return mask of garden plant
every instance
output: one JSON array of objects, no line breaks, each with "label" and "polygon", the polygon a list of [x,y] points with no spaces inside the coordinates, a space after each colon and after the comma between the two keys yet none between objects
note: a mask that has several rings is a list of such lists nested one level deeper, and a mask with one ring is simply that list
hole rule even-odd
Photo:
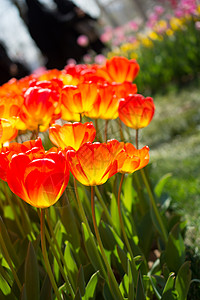
[{"label": "garden plant", "polygon": [[153,98],[140,95],[134,82],[140,68],[136,60],[114,56],[102,65],[90,64],[67,65],[64,70],[50,70],[18,80],[14,79],[0,87],[0,141],[2,146],[0,150],[0,214],[0,250],[0,299],[47,300],[75,299],[136,300],[155,299],[166,300],[170,299],[186,300],[190,286],[198,283],[198,279],[191,280],[190,261],[186,261],[186,253],[183,237],[187,226],[180,216],[170,209],[162,194],[166,179],[165,175],[156,183],[151,181],[148,169],[151,151],[148,146],[139,144],[141,131],[152,122],[155,109]]}]

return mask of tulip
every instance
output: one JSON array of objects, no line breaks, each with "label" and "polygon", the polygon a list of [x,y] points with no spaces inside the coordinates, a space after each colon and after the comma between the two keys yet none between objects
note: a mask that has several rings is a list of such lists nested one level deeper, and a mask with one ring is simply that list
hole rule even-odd
[{"label": "tulip", "polygon": [[136,130],[140,128],[146,127],[151,121],[153,117],[155,110],[153,99],[150,97],[145,98],[144,96],[137,94],[133,95],[130,95],[124,99],[121,99],[119,103],[119,107],[118,111],[119,113],[119,117],[123,123],[127,126],[136,129]]},{"label": "tulip", "polygon": [[88,142],[82,145],[77,151],[73,150],[67,150],[67,157],[69,164],[70,170],[76,179],[84,185],[91,186],[100,185],[104,183],[112,176],[117,173],[118,169],[117,162],[115,159],[115,157],[122,148],[123,146],[123,142],[122,144],[115,140],[113,140],[107,143],[94,143]]},{"label": "tulip", "polygon": [[0,178],[5,181],[7,180],[7,173],[8,167],[12,157],[14,154],[25,153],[30,150],[33,149],[39,154],[41,152],[43,152],[44,154],[45,151],[43,147],[42,142],[40,138],[36,139],[38,140],[33,140],[24,142],[23,144],[15,143],[11,143],[8,147],[4,147],[0,149]]},{"label": "tulip", "polygon": [[123,57],[112,57],[111,59],[106,61],[105,65],[98,70],[97,69],[97,74],[98,74],[103,77],[107,80],[111,82],[115,82],[122,83],[126,81],[128,81],[132,82],[136,77],[139,71],[139,66],[135,59],[128,60],[127,58]]},{"label": "tulip", "polygon": [[54,124],[49,130],[49,137],[52,143],[55,145],[64,149],[65,147],[72,148],[77,151],[83,143],[88,142],[93,142],[94,138],[95,138],[96,132],[95,128],[92,123],[93,122],[88,122],[83,124],[78,122],[74,123],[67,123],[62,126],[58,124]]},{"label": "tulip", "polygon": [[14,117],[10,117],[12,118],[6,119],[1,118],[0,121],[0,145],[2,145],[6,142],[10,142],[11,141],[17,136],[18,132],[17,128],[16,127],[16,120],[18,120]]},{"label": "tulip", "polygon": [[68,108],[71,112],[75,113],[80,114],[87,112],[91,109],[97,97],[97,86],[95,83],[89,82],[83,82],[85,83],[81,83],[76,86],[65,86],[63,89],[61,101],[64,106]]},{"label": "tulip", "polygon": [[98,119],[99,118],[108,120],[109,119],[116,119],[118,116],[118,109],[119,103],[118,99],[115,94],[115,91],[114,86],[108,83],[104,84],[99,84],[98,87],[98,96],[96,100],[93,105],[92,109],[84,114],[90,118]]},{"label": "tulip", "polygon": [[26,125],[29,130],[37,130],[39,126],[40,131],[44,131],[48,129],[50,123],[56,119],[60,117],[58,108],[59,102],[59,93],[54,90],[56,89],[50,88],[45,88],[38,86],[28,88],[24,95],[24,102],[20,116],[21,119]]},{"label": "tulip", "polygon": [[140,149],[136,149],[131,143],[126,143],[123,148],[120,152],[116,157],[116,159],[118,163],[118,172],[123,173],[132,173],[144,167],[148,164],[149,160],[149,148],[146,146]]},{"label": "tulip", "polygon": [[45,208],[50,206],[57,202],[61,196],[65,189],[68,183],[69,177],[69,170],[67,162],[65,157],[63,153],[59,150],[51,149],[48,151],[41,151],[41,149],[35,149],[34,147],[26,152],[13,155],[9,164],[7,171],[7,182],[9,186],[13,193],[14,193],[26,202],[35,207]]}]

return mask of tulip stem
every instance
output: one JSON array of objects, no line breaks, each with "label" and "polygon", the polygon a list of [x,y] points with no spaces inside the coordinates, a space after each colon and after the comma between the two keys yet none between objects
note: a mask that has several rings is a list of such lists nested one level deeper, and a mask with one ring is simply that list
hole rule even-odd
[{"label": "tulip stem", "polygon": [[41,226],[41,242],[42,250],[44,261],[49,278],[55,293],[58,300],[62,300],[62,299],[55,281],[51,268],[46,247],[45,232],[45,209],[41,209],[41,220],[40,218]]},{"label": "tulip stem", "polygon": [[133,253],[129,242],[127,237],[124,224],[121,210],[121,205],[120,198],[122,189],[122,185],[124,180],[124,174],[122,174],[119,187],[118,194],[117,203],[118,201],[118,210],[120,223],[122,232],[127,249],[131,257],[132,264],[134,265],[135,263]]},{"label": "tulip stem", "polygon": [[22,286],[18,277],[17,272],[16,274],[15,270],[13,266],[13,263],[11,259],[8,251],[5,244],[1,234],[0,235],[0,244],[3,251],[3,253],[5,256],[5,258],[12,272],[13,276],[20,291],[22,290]]},{"label": "tulip stem", "polygon": [[87,218],[84,211],[83,206],[81,202],[80,198],[78,194],[77,183],[76,185],[76,180],[74,177],[74,184],[75,192],[78,204],[79,209],[81,214],[82,220],[85,224],[88,232],[90,236],[92,243],[94,252],[96,253],[96,256],[98,260],[101,267],[102,272],[105,277],[106,281],[107,279],[107,274],[106,272],[100,256],[96,246],[96,244],[94,240],[93,235],[90,228]]},{"label": "tulip stem", "polygon": [[[60,261],[56,251],[54,249],[54,245],[52,244],[54,243],[59,254],[63,264],[67,272],[68,268],[66,262],[66,261],[60,248],[57,241],[53,228],[51,224],[51,220],[50,220],[48,211],[46,209],[46,214],[48,226],[52,237],[53,239],[53,243],[51,241],[50,237],[49,237],[51,245],[52,248],[60,269],[63,277],[74,300],[75,295],[74,291],[68,277],[66,276]],[[72,282],[72,279],[71,280]]]},{"label": "tulip stem", "polygon": [[[118,299],[121,300],[119,299],[123,300],[123,298],[121,292],[120,292],[118,284],[112,270],[107,258],[101,239],[97,224],[96,219],[95,212],[94,195],[94,188],[95,187],[91,186],[91,206],[92,210],[93,224],[97,240],[97,241],[99,245],[104,262],[107,268],[108,274],[113,284],[113,286],[115,289]],[[111,290],[112,292],[112,288],[111,286]]]}]

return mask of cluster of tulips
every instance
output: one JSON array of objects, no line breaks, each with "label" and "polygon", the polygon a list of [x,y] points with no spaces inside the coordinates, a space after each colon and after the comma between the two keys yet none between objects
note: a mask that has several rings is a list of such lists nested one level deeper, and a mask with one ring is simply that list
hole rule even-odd
[{"label": "cluster of tulips", "polygon": [[[13,79],[0,87],[0,165],[1,190],[4,187],[5,197],[0,204],[0,209],[7,223],[7,212],[4,208],[8,202],[23,241],[21,245],[25,245],[28,239],[29,245],[25,260],[20,264],[14,253],[20,249],[18,237],[13,235],[17,249],[12,244],[4,222],[0,217],[0,244],[5,261],[0,268],[1,282],[0,295],[12,295],[14,299],[36,300],[40,299],[94,299],[96,286],[105,300],[116,300],[133,299],[142,300],[147,299],[145,295],[155,293],[161,300],[161,292],[166,297],[174,293],[175,286],[171,271],[178,271],[183,262],[182,242],[176,227],[171,235],[173,239],[168,242],[168,230],[159,211],[146,173],[143,169],[149,162],[149,146],[138,148],[138,131],[150,123],[154,114],[155,108],[152,97],[144,97],[137,93],[137,87],[133,82],[139,71],[139,64],[134,60],[129,60],[123,57],[113,57],[102,65],[67,65],[64,70],[50,70],[18,80]],[[140,269],[147,275],[148,269],[148,252],[153,242],[153,225],[160,239],[161,250],[167,248],[165,256],[170,270],[166,274],[166,282],[162,280],[163,290],[159,291],[151,275],[145,291]],[[138,189],[140,211],[135,213],[140,217],[140,231],[144,227],[141,240],[132,219],[132,202],[134,202],[132,181],[124,182],[125,175],[133,173],[140,169],[141,178],[135,177]],[[119,128],[121,141],[115,139],[107,140],[108,121],[118,119]],[[105,191],[104,196],[110,194],[113,200],[110,211],[97,185],[105,184],[116,173],[121,173]],[[184,274],[189,274],[185,285],[184,296],[189,289],[190,275],[188,263],[178,274],[176,288],[181,291],[180,283]],[[135,130],[135,146],[124,138],[123,126]],[[65,197],[75,205],[75,213],[70,205],[64,207],[60,204],[60,212],[53,211],[57,201]],[[86,213],[82,197],[87,197],[89,186],[91,199],[90,212]],[[107,249],[111,249],[118,268],[117,272],[121,277],[117,279]],[[105,137],[103,141],[99,136],[99,119],[105,120]],[[124,214],[120,204],[123,198],[129,202],[129,218]],[[39,271],[38,264],[44,265],[50,282],[50,298],[46,289],[49,285],[43,272]],[[21,199],[31,205],[31,215],[37,214],[32,221]],[[171,254],[172,245],[179,247],[175,259],[176,263],[174,268],[174,258]],[[42,258],[37,259],[38,243],[41,238]],[[51,148],[44,143],[45,132],[47,131]],[[108,223],[100,223],[102,210]],[[145,202],[143,190],[144,184],[149,200]],[[25,276],[20,276],[20,270],[24,264]],[[89,273],[91,278],[85,287],[85,278]],[[40,216],[40,231],[36,220]],[[52,223],[57,219],[57,224],[53,230]],[[26,224],[24,229],[21,224],[21,220]],[[39,284],[44,284],[40,293]],[[97,286],[98,273],[100,273],[100,278]],[[97,198],[101,206],[99,212]],[[73,192],[70,188],[73,179]],[[142,255],[141,246],[146,254]],[[127,191],[122,188],[125,183]],[[49,211],[52,215],[52,221],[49,216]],[[62,228],[58,233],[57,226]],[[40,281],[38,273],[42,273]],[[104,244],[107,239],[107,248]],[[152,267],[155,272],[157,267]],[[76,261],[72,254],[76,255]],[[20,254],[19,259],[24,256]]]},{"label": "cluster of tulips", "polygon": [[117,173],[131,173],[144,167],[149,162],[149,150],[147,146],[140,149],[135,148],[132,144],[113,140],[103,143],[91,143],[95,140],[96,131],[92,122],[83,123],[79,122],[61,124],[54,124],[56,120],[61,118],[68,121],[79,120],[86,116],[93,119],[114,119],[118,117],[128,126],[137,130],[148,125],[154,115],[154,104],[152,98],[136,94],[137,90],[136,85],[132,83],[139,70],[139,66],[135,60],[131,60],[121,57],[115,57],[106,62],[106,66],[97,66],[77,65],[69,66],[63,71],[54,70],[46,72],[37,77],[31,76],[18,81],[12,80],[1,87],[0,92],[1,130],[0,137],[1,145],[12,140],[17,136],[17,130],[30,130],[38,136],[38,131],[49,130],[49,137],[53,144],[57,146],[45,152],[40,139],[27,141],[22,144],[12,143],[7,147],[2,147],[0,153],[0,177],[7,182],[12,191],[25,201],[34,206],[43,208],[52,205],[60,198],[68,183],[70,170],[76,179],[85,185],[91,186],[103,184],[113,175]]}]

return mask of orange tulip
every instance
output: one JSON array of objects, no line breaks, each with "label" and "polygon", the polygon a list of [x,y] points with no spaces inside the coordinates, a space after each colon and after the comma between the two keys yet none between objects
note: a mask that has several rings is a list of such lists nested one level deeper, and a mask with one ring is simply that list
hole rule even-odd
[{"label": "orange tulip", "polygon": [[62,126],[55,124],[49,129],[49,137],[52,143],[57,146],[62,148],[69,147],[78,150],[83,143],[88,142],[93,142],[94,138],[95,138],[96,132],[95,128],[91,122],[86,123],[82,124],[82,123],[77,122],[75,123],[67,123]]},{"label": "orange tulip", "polygon": [[130,143],[126,143],[124,146],[123,150],[116,156],[116,159],[118,163],[118,172],[123,173],[132,173],[144,167],[148,164],[149,160],[149,148],[146,146],[141,149],[137,149]]},{"label": "orange tulip", "polygon": [[145,98],[144,96],[137,94],[133,95],[131,95],[126,97],[125,99],[121,99],[119,103],[119,107],[118,111],[119,113],[119,117],[123,123],[129,127],[136,129],[142,128],[147,126],[151,121],[153,117],[155,110],[153,99],[150,97]]},{"label": "orange tulip", "polygon": [[95,83],[89,82],[83,82],[85,83],[81,83],[76,86],[64,86],[61,100],[62,104],[66,107],[72,112],[77,114],[81,114],[90,111],[97,97],[97,86]]},{"label": "orange tulip", "polygon": [[0,178],[5,181],[7,180],[7,170],[12,157],[14,154],[25,153],[30,150],[34,148],[35,149],[37,153],[42,152],[44,153],[45,151],[43,147],[42,142],[40,138],[36,139],[38,140],[33,140],[24,142],[23,144],[15,143],[11,143],[8,147],[4,147],[0,149]]},{"label": "orange tulip", "polygon": [[89,142],[82,145],[77,151],[73,150],[67,151],[67,157],[69,164],[70,170],[76,179],[86,186],[100,185],[104,183],[112,176],[117,173],[118,167],[116,162],[115,157],[122,146],[118,141],[114,140],[107,143],[93,143]]},{"label": "orange tulip", "polygon": [[127,58],[123,57],[113,57],[109,60],[107,60],[105,66],[102,67],[97,70],[97,75],[104,77],[107,80],[111,82],[115,82],[122,83],[126,81],[130,81],[131,82],[135,79],[139,71],[139,66],[135,59],[128,60]]},{"label": "orange tulip", "polygon": [[18,132],[18,131],[16,127],[16,120],[18,120],[14,117],[7,119],[0,118],[0,145],[2,145],[6,142],[10,142],[11,141],[17,136]]},{"label": "orange tulip", "polygon": [[117,83],[113,82],[112,85],[115,91],[115,94],[118,99],[124,98],[128,96],[128,95],[132,95],[137,93],[137,88],[136,84],[131,83],[131,82],[126,81],[122,83]]},{"label": "orange tulip", "polygon": [[45,131],[49,126],[51,122],[55,121],[55,119],[60,117],[59,110],[59,94],[53,89],[47,88],[43,88],[39,86],[36,86],[28,88],[24,95],[24,102],[20,116],[21,119],[26,125],[29,130],[37,130],[39,126],[40,131]]},{"label": "orange tulip", "polygon": [[43,208],[48,207],[56,203],[64,191],[68,183],[69,177],[69,170],[67,162],[64,154],[60,151],[55,152],[55,148],[46,152],[39,149],[32,148],[32,149],[24,153],[20,153],[12,156],[11,160],[8,167],[7,174],[7,182],[11,190],[22,199],[33,206]]},{"label": "orange tulip", "polygon": [[118,109],[119,103],[118,99],[115,94],[115,87],[108,83],[104,84],[99,84],[98,87],[98,96],[96,100],[93,105],[92,109],[84,114],[90,118],[99,119],[97,118],[106,119],[116,119],[118,116]]}]

